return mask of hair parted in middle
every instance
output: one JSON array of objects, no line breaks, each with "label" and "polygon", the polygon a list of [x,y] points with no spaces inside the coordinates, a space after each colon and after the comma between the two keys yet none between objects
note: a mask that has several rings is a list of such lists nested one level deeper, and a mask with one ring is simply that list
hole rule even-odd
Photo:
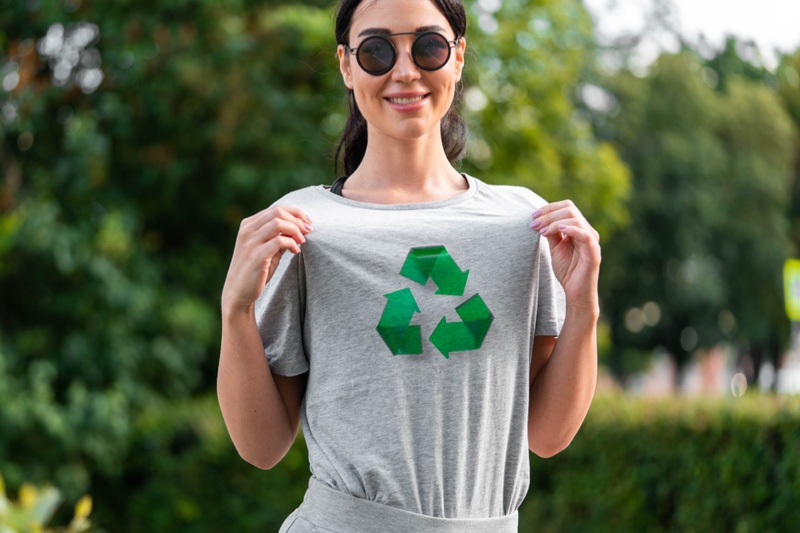
[{"label": "hair parted in middle", "polygon": [[[348,115],[343,132],[337,144],[335,155],[335,169],[338,173],[341,168],[344,176],[349,176],[357,169],[364,157],[367,146],[367,123],[359,109],[352,89],[347,89]],[[462,158],[466,150],[467,126],[457,110],[461,97],[461,90],[456,90],[452,104],[441,121],[441,134],[444,150],[449,161],[456,162]],[[431,0],[447,19],[457,39],[466,35],[467,20],[465,8],[460,0]],[[340,0],[336,16],[335,33],[337,44],[349,45],[349,34],[352,24],[353,15],[362,2],[375,0]]]}]

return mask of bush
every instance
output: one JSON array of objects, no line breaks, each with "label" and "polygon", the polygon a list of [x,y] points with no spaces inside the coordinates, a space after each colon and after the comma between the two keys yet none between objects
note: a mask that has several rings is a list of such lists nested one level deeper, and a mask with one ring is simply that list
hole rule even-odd
[{"label": "bush", "polygon": [[[800,520],[800,426],[800,398],[750,395],[737,399],[695,399],[673,398],[655,401],[619,396],[597,397],[581,431],[567,450],[547,460],[532,456],[532,486],[520,512],[520,531],[598,531],[770,531],[797,530]],[[140,418],[122,476],[97,480],[92,487],[96,498],[94,521],[116,532],[158,532],[277,531],[284,518],[300,504],[310,475],[304,441],[300,438],[284,460],[275,468],[265,473],[241,460],[229,440],[214,396],[165,409],[157,407]]]},{"label": "bush", "polygon": [[310,476],[305,445],[300,437],[281,463],[272,470],[265,472],[243,461],[231,443],[214,396],[166,406],[155,406],[139,418],[134,433],[130,456],[126,459],[123,474],[115,477],[98,479],[93,488],[96,498],[95,522],[116,533],[161,532],[191,533],[233,531],[239,533],[277,531],[284,518],[296,508],[302,500]]},{"label": "bush", "polygon": [[652,401],[615,396],[597,398],[583,427],[568,450],[548,460],[534,458],[532,462],[532,486],[521,512],[521,531],[651,531],[796,531],[800,524],[800,454],[796,444],[800,437],[800,398],[749,395],[739,399],[691,400],[674,398]]}]

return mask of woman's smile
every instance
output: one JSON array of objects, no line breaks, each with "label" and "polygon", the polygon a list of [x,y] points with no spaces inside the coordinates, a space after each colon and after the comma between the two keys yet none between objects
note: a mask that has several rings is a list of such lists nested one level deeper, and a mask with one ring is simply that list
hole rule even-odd
[{"label": "woman's smile", "polygon": [[429,102],[429,94],[418,94],[414,95],[402,94],[391,95],[383,98],[388,102],[391,108],[400,112],[409,112],[416,111],[424,107]]}]

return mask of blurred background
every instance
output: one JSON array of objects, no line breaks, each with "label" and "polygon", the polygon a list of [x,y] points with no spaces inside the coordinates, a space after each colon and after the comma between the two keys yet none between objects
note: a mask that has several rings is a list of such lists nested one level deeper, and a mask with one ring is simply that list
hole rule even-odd
[{"label": "blurred background", "polygon": [[[219,298],[239,222],[295,188],[334,181],[333,148],[344,123],[346,103],[336,64],[332,1],[170,0],[0,0],[0,475],[0,524],[24,532],[36,521],[69,531],[154,532],[276,531],[283,518],[301,502],[309,474],[302,438],[278,467],[265,473],[239,459],[225,431],[214,394],[219,340]],[[800,240],[800,5],[794,0],[766,0],[756,3],[650,0],[467,0],[470,23],[462,109],[470,128],[468,155],[459,168],[486,181],[527,186],[549,200],[571,197],[602,235],[601,378],[589,418],[569,449],[549,460],[532,457],[532,486],[521,512],[521,531],[797,531],[800,525],[800,362],[792,319],[800,321],[800,271],[786,260],[798,256]]]}]

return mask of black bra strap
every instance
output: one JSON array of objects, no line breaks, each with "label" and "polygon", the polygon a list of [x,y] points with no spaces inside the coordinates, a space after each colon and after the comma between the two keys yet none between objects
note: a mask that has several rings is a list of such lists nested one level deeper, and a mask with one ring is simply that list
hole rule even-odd
[{"label": "black bra strap", "polygon": [[342,176],[335,181],[331,186],[330,191],[337,195],[342,196],[342,189],[345,182],[348,176]]}]

